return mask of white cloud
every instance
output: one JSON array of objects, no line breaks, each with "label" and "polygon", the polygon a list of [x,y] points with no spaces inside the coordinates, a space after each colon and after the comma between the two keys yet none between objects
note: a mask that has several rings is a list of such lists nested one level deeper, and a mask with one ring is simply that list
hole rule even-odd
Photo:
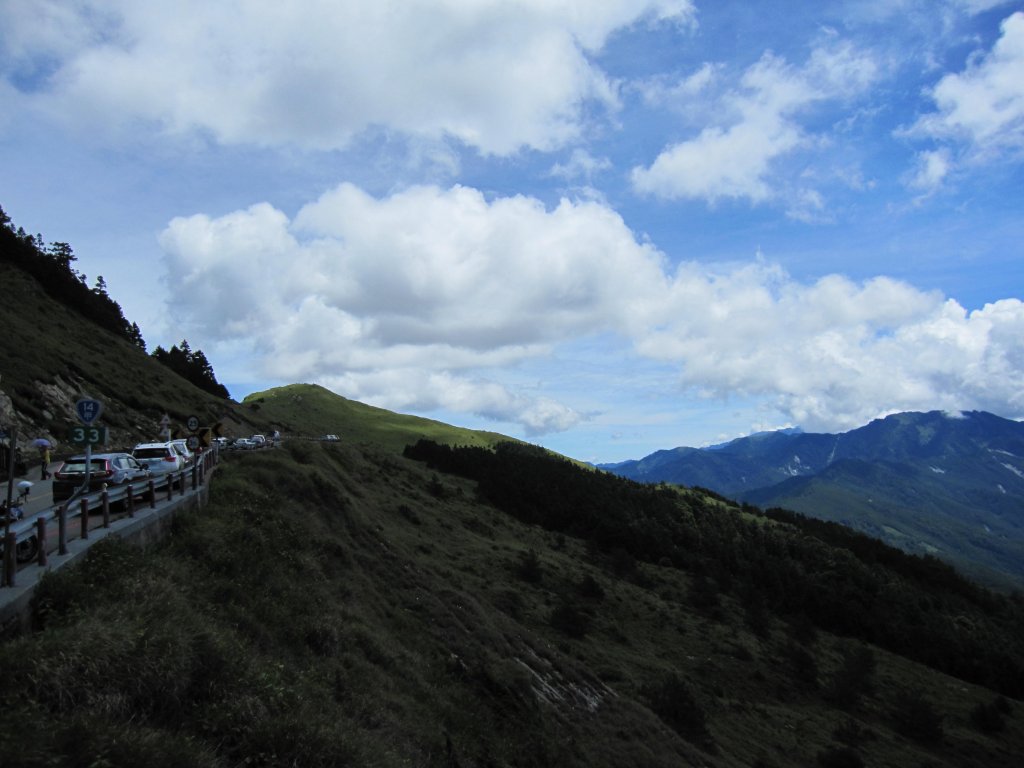
[{"label": "white cloud", "polygon": [[978,52],[972,56],[963,72],[946,74],[930,92],[938,110],[922,117],[909,131],[910,135],[960,142],[965,145],[969,162],[986,162],[1009,156],[1018,157],[1024,148],[1024,13],[1018,12],[1005,19],[1001,26],[1001,35],[990,52]]},{"label": "white cloud", "polygon": [[[641,193],[672,199],[703,199],[713,203],[721,198],[747,199],[758,204],[779,194],[774,182],[775,164],[783,157],[814,142],[814,137],[807,134],[797,119],[799,113],[817,102],[846,98],[865,89],[877,76],[877,67],[871,57],[844,43],[831,40],[816,49],[803,67],[796,68],[769,52],[744,73],[738,87],[704,108],[720,115],[695,137],[665,148],[649,167],[634,167],[631,178],[635,189]],[[701,92],[712,79],[713,71],[706,67],[684,81],[673,93],[690,95]],[[806,209],[807,189],[796,194],[804,199],[795,209]],[[663,90],[648,99],[665,98]]]},{"label": "white cloud", "polygon": [[611,84],[587,57],[601,48],[611,33],[645,20],[687,23],[694,17],[691,0],[538,0],[459,2],[452,0],[298,0],[286,3],[210,2],[141,3],[134,0],[13,0],[6,5],[0,48],[9,56],[8,78],[20,77],[31,102],[80,124],[129,126],[140,119],[173,134],[203,133],[224,144],[291,145],[321,149],[343,148],[362,132],[377,126],[435,140],[452,137],[485,153],[508,154],[522,147],[549,149],[563,145],[579,134],[583,105],[593,100],[612,107],[616,99]]},{"label": "white cloud", "polygon": [[[265,203],[218,218],[198,216],[173,220],[162,235],[175,328],[205,349],[251,339],[260,375],[284,381],[318,381],[341,393],[396,410],[438,408],[520,423],[531,436],[567,428],[583,418],[580,407],[555,390],[516,388],[507,373],[525,366],[558,366],[567,346],[582,357],[586,339],[609,333],[632,344],[637,355],[676,368],[681,385],[715,398],[768,397],[791,422],[813,429],[843,429],[892,410],[981,408],[1012,416],[1024,414],[1024,303],[1010,298],[969,313],[953,301],[883,276],[859,284],[835,274],[804,284],[764,260],[718,272],[692,262],[670,271],[663,254],[637,239],[615,212],[601,203],[563,201],[551,209],[525,196],[489,200],[473,188],[414,187],[379,199],[345,183],[306,206],[292,220]],[[601,356],[615,346],[601,343],[590,354]],[[602,356],[595,369],[616,366]]]},{"label": "white cloud", "polygon": [[556,163],[550,171],[550,175],[570,181],[583,180],[589,184],[598,173],[608,170],[613,166],[611,162],[607,157],[596,158],[584,149],[575,148],[566,163]]},{"label": "white cloud", "polygon": [[929,194],[939,189],[950,172],[954,164],[950,151],[946,148],[918,153],[916,169],[907,182],[909,187]]},{"label": "white cloud", "polygon": [[[292,222],[266,203],[216,219],[203,216],[174,219],[160,238],[167,260],[175,318],[188,318],[195,336],[215,341],[252,337],[263,359],[264,375],[302,381],[346,374],[347,392],[394,405],[460,400],[469,411],[493,414],[515,411],[530,430],[565,424],[572,410],[537,397],[491,393],[484,404],[468,395],[475,387],[438,384],[440,375],[480,378],[467,372],[503,367],[547,354],[560,341],[628,323],[625,317],[657,290],[663,276],[658,251],[637,242],[619,216],[599,203],[563,201],[550,211],[536,200],[518,196],[488,202],[479,191],[463,188],[414,187],[380,201],[345,183],[303,208]],[[391,390],[374,390],[374,383],[386,371],[412,372],[400,398]]]}]

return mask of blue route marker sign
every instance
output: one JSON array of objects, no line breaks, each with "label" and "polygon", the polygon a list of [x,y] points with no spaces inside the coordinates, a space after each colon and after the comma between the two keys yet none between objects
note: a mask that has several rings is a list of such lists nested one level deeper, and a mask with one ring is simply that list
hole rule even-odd
[{"label": "blue route marker sign", "polygon": [[87,426],[93,424],[103,412],[103,405],[100,401],[92,399],[80,399],[75,404],[77,414],[81,422]]}]

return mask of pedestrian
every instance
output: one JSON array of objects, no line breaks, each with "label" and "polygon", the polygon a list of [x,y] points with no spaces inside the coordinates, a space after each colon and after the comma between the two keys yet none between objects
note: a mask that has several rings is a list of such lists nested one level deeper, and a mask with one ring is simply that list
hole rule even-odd
[{"label": "pedestrian", "polygon": [[42,451],[41,476],[41,480],[45,480],[49,479],[50,475],[48,468],[51,461],[51,452],[49,446],[43,446]]}]

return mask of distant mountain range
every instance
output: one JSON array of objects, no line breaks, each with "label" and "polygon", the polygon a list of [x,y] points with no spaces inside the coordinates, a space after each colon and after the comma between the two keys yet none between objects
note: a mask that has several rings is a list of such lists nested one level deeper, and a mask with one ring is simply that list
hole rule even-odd
[{"label": "distant mountain range", "polygon": [[816,434],[791,430],[761,433],[712,447],[663,449],[639,460],[603,465],[598,468],[639,481],[697,486],[764,508],[781,507],[817,518],[843,523],[915,554],[930,554],[947,561],[989,586],[1024,589],[1024,424],[981,411],[951,413],[935,412],[896,414],[842,434]]}]

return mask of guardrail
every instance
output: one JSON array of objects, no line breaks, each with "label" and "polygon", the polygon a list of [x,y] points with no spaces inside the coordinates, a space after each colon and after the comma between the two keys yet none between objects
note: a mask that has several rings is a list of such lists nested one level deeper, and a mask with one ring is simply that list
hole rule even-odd
[{"label": "guardrail", "polygon": [[[194,491],[204,484],[205,478],[217,460],[216,449],[200,454],[200,461],[189,469],[90,493],[74,498],[11,524],[3,549],[12,556],[2,558],[6,568],[3,581],[5,587],[16,587],[19,559],[17,555],[20,546],[31,543],[35,538],[34,553],[19,564],[35,562],[46,567],[48,555],[47,538],[50,522],[57,521],[57,553],[62,556],[68,553],[68,542],[72,537],[72,529],[77,528],[79,539],[89,539],[90,514],[98,510],[102,512],[102,522],[91,526],[94,531],[97,527],[110,528],[111,505],[122,503],[129,518],[135,517],[138,503],[146,503],[151,508],[155,508],[159,497],[163,496],[168,501],[173,500],[176,491],[183,496],[189,487]],[[77,516],[78,526],[72,523]]]}]

